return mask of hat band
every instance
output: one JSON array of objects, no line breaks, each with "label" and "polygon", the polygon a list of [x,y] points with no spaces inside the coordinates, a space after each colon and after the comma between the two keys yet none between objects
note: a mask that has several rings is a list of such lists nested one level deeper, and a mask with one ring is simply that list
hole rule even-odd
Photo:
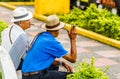
[{"label": "hat band", "polygon": [[59,23],[53,26],[47,26],[46,24],[46,28],[51,29],[56,27],[60,25],[60,21]]},{"label": "hat band", "polygon": [[28,16],[28,12],[27,14],[21,16],[15,17],[14,18],[14,19],[18,19],[23,18],[27,16]]}]

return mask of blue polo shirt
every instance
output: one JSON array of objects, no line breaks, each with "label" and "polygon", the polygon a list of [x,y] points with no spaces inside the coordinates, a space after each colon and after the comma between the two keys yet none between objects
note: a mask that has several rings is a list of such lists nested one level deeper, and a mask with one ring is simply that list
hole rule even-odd
[{"label": "blue polo shirt", "polygon": [[47,32],[44,32],[42,33],[38,36],[31,49],[28,51],[23,63],[22,67],[22,71],[23,73],[32,72],[40,70],[43,70],[49,67],[50,67],[50,65],[54,62],[55,58],[59,58],[67,54],[67,52],[63,47],[60,42],[57,41],[51,33]]}]

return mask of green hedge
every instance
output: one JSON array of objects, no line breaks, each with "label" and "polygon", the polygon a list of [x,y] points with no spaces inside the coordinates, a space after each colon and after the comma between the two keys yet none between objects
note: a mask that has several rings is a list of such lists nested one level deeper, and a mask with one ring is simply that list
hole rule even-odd
[{"label": "green hedge", "polygon": [[120,40],[120,17],[117,15],[112,14],[112,13],[105,9],[103,9],[99,10],[95,4],[91,4],[90,7],[89,7],[84,11],[80,9],[75,7],[72,11],[71,9],[71,12],[68,14],[59,15],[61,21],[62,21],[69,24],[75,25],[82,28],[98,33],[110,38],[117,39],[115,40]]},{"label": "green hedge", "polygon": [[4,29],[8,27],[8,24],[2,21],[0,21],[0,44],[1,42],[1,33]]}]

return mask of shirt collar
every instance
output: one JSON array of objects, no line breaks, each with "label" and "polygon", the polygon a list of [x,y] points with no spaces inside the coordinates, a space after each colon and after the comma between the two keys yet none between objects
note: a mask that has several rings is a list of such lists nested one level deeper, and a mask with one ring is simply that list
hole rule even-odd
[{"label": "shirt collar", "polygon": [[15,29],[16,28],[24,32],[25,32],[20,26],[16,24],[12,24],[12,27],[13,25]]}]

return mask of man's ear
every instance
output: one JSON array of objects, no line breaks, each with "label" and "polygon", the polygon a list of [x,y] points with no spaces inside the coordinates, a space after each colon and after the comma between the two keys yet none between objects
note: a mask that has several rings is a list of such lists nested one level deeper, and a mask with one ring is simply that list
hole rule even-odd
[{"label": "man's ear", "polygon": [[20,21],[19,20],[18,25],[21,25],[22,23],[22,21]]}]

